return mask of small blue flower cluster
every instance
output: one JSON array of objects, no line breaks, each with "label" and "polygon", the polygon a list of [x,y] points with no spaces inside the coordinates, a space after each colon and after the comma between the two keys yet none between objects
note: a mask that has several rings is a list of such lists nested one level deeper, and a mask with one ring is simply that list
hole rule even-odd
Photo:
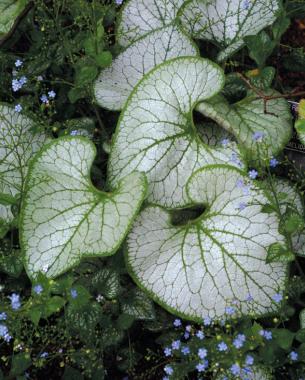
[{"label": "small blue flower cluster", "polygon": [[[14,293],[12,293],[11,296],[7,297],[10,299],[11,303],[11,308],[14,310],[18,310],[21,306],[20,297],[18,294]],[[8,327],[3,323],[0,323],[0,337],[4,339],[7,342],[11,342],[9,341],[13,338],[12,337],[9,333]],[[1,312],[0,315],[0,321],[6,321],[7,319],[7,315],[5,312]]]}]

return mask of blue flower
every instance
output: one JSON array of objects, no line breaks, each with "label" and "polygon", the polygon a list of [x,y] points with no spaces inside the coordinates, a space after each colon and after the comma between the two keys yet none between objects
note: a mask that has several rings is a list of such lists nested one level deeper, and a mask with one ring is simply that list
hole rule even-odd
[{"label": "blue flower", "polygon": [[179,340],[175,340],[177,341],[173,341],[172,344],[172,349],[176,350],[180,349],[181,343],[181,341]]},{"label": "blue flower", "polygon": [[52,90],[48,92],[48,94],[49,98],[54,99],[56,97],[56,93]]},{"label": "blue flower", "polygon": [[189,339],[190,335],[189,332],[185,332],[184,334],[184,338],[187,339]]},{"label": "blue flower", "polygon": [[204,327],[205,326],[210,326],[212,322],[212,319],[209,317],[205,317],[203,320]]},{"label": "blue flower", "polygon": [[244,0],[242,4],[242,9],[244,10],[248,10],[250,8],[251,2],[250,0]]},{"label": "blue flower", "polygon": [[162,380],[169,380],[169,377],[165,376],[164,376]]},{"label": "blue flower", "polygon": [[72,298],[75,299],[78,295],[77,290],[75,289],[71,289],[70,293]]},{"label": "blue flower", "polygon": [[261,330],[260,329],[259,334],[262,336],[267,340],[272,340],[272,332],[270,331],[265,330]]},{"label": "blue flower", "polygon": [[9,335],[7,326],[6,326],[2,324],[0,324],[0,337],[1,337],[7,342],[8,342],[13,338]]},{"label": "blue flower", "polygon": [[22,86],[27,83],[27,78],[24,76],[22,76],[19,80],[20,85]]},{"label": "blue flower", "polygon": [[41,353],[40,357],[43,358],[45,358],[49,355],[48,352],[44,352],[42,353]]},{"label": "blue flower", "polygon": [[40,98],[40,99],[42,102],[43,103],[47,104],[48,102],[48,98],[44,93]]},{"label": "blue flower", "polygon": [[171,356],[172,352],[171,348],[170,347],[166,347],[164,350],[164,353],[166,357]]},{"label": "blue flower", "polygon": [[227,147],[227,146],[230,142],[230,140],[228,138],[224,138],[221,142],[221,144],[223,147]]},{"label": "blue flower", "polygon": [[197,337],[201,340],[203,340],[205,338],[205,334],[200,330],[196,332],[196,337]]},{"label": "blue flower", "polygon": [[172,367],[168,365],[164,367],[164,370],[167,375],[172,375],[173,373],[174,372]]},{"label": "blue flower", "polygon": [[276,303],[280,303],[283,299],[283,298],[282,294],[278,293],[276,293],[276,294],[272,296],[272,298]]},{"label": "blue flower", "polygon": [[218,349],[220,352],[227,351],[228,347],[226,343],[222,341],[223,342],[219,343],[217,347],[218,347]]},{"label": "blue flower", "polygon": [[298,359],[298,353],[294,351],[291,351],[289,355],[289,358],[293,361],[297,361]]},{"label": "blue flower", "polygon": [[265,136],[266,135],[262,132],[260,131],[256,131],[258,132],[253,133],[252,138],[252,140],[257,142],[261,142]]},{"label": "blue flower", "polygon": [[243,202],[240,202],[237,207],[238,210],[242,211],[247,207],[247,203]]},{"label": "blue flower", "polygon": [[246,298],[247,303],[248,302],[252,302],[254,299],[250,293],[249,293]]},{"label": "blue flower", "polygon": [[202,363],[198,363],[196,366],[197,371],[200,372],[204,372],[207,367],[208,367],[208,362],[209,364],[208,360],[206,360]]},{"label": "blue flower", "polygon": [[234,151],[231,155],[231,157],[230,161],[237,164],[240,168],[242,165],[242,164],[238,157],[237,153],[235,152]]},{"label": "blue flower", "polygon": [[74,130],[70,132],[70,134],[71,136],[75,136],[79,134],[80,133],[76,130]]},{"label": "blue flower", "polygon": [[242,187],[246,184],[244,184],[244,180],[241,178],[239,178],[236,182],[236,187],[240,188],[244,188]]},{"label": "blue flower", "polygon": [[13,310],[17,310],[19,309],[21,305],[20,300],[20,296],[18,294],[14,293],[12,295],[8,297],[11,301],[11,306]]},{"label": "blue flower", "polygon": [[191,325],[187,325],[185,328],[185,329],[187,332],[191,332],[192,326]]},{"label": "blue flower", "polygon": [[271,158],[270,163],[269,162],[270,167],[274,168],[275,167],[279,164],[278,160],[275,158]]},{"label": "blue flower", "polygon": [[207,349],[203,348],[199,348],[198,353],[199,358],[201,359],[205,359],[207,355],[208,352]]},{"label": "blue flower", "polygon": [[7,318],[7,314],[5,312],[1,312],[3,313],[0,313],[0,320],[6,320]]},{"label": "blue flower", "polygon": [[240,374],[241,369],[239,365],[236,363],[234,364],[230,367],[230,369],[231,373],[236,376]]},{"label": "blue flower", "polygon": [[235,312],[236,311],[234,307],[230,306],[226,307],[225,310],[226,314],[231,315],[233,315]]},{"label": "blue flower", "polygon": [[181,350],[181,351],[183,354],[184,355],[188,355],[190,352],[190,348],[188,346],[184,346]]},{"label": "blue flower", "polygon": [[175,327],[179,327],[183,324],[182,323],[180,319],[175,319],[173,323],[173,324]]},{"label": "blue flower", "polygon": [[253,356],[249,355],[247,355],[245,359],[245,364],[248,365],[253,365],[254,361],[254,360]]},{"label": "blue flower", "polygon": [[117,5],[121,5],[123,2],[123,0],[115,0],[115,2]]},{"label": "blue flower", "polygon": [[20,84],[18,79],[13,79],[12,82],[12,88],[14,92],[17,92],[20,88],[21,90],[22,85]]},{"label": "blue flower", "polygon": [[14,108],[17,113],[18,111],[18,113],[22,111],[23,108],[22,108],[21,104],[19,104],[15,105],[15,108]]},{"label": "blue flower", "polygon": [[19,59],[18,58],[15,62],[15,67],[21,67],[23,65],[23,61]]},{"label": "blue flower", "polygon": [[43,290],[43,288],[40,284],[36,284],[38,285],[35,285],[33,289],[36,294],[41,294]]},{"label": "blue flower", "polygon": [[258,175],[258,172],[254,169],[253,169],[249,171],[248,174],[250,179],[256,179]]},{"label": "blue flower", "polygon": [[238,334],[234,340],[233,341],[233,345],[238,349],[242,347],[243,346],[246,339],[245,335],[243,334]]}]

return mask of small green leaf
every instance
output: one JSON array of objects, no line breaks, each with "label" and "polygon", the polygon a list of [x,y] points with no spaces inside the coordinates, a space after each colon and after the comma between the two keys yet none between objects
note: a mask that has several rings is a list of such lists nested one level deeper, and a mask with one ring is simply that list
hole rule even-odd
[{"label": "small green leaf", "polygon": [[54,297],[49,298],[45,305],[44,304],[43,313],[43,317],[46,318],[55,313],[59,312],[66,302],[64,298],[57,296],[52,296]]},{"label": "small green leaf", "polygon": [[126,314],[122,313],[118,318],[116,322],[117,327],[120,329],[125,330],[129,329],[132,325],[135,319],[134,316],[128,315],[130,314]]},{"label": "small green leaf", "polygon": [[23,259],[20,250],[14,249],[13,249],[1,254],[1,250],[0,253],[0,270],[11,276],[16,278],[19,277],[23,269]]},{"label": "small green leaf", "polygon": [[109,327],[105,329],[104,329],[101,336],[101,343],[105,348],[113,345],[117,345],[123,338],[124,335],[122,330],[119,330],[113,327]]},{"label": "small green leaf", "polygon": [[102,68],[105,68],[111,65],[112,61],[112,54],[108,51],[104,51],[99,54],[95,56],[96,63]]},{"label": "small green leaf", "polygon": [[258,34],[245,37],[244,39],[249,50],[249,56],[256,62],[259,67],[263,66],[266,60],[275,48],[276,44],[274,41],[272,41],[268,34],[264,31],[263,31]]},{"label": "small green leaf", "polygon": [[264,90],[266,90],[271,87],[275,74],[276,71],[274,67],[269,66],[261,69],[257,69],[246,72],[246,76],[250,79],[250,83],[255,87]]},{"label": "small green leaf", "polygon": [[91,296],[87,289],[83,286],[79,285],[73,285],[73,288],[71,288],[77,292],[77,296],[75,298],[71,296],[71,291],[68,292],[69,300],[71,307],[75,308],[76,309],[80,309],[87,305],[89,303]]},{"label": "small green leaf", "polygon": [[31,307],[28,311],[27,314],[29,318],[34,324],[34,325],[38,326],[40,319],[42,316],[42,309],[41,305]]},{"label": "small green leaf", "polygon": [[296,233],[301,232],[304,228],[304,222],[303,218],[299,213],[292,211],[287,211],[282,217],[282,219],[279,227],[281,231],[285,232],[290,235]]},{"label": "small green leaf", "polygon": [[281,262],[283,263],[293,261],[295,260],[295,255],[291,252],[284,246],[280,243],[276,242],[269,246],[266,261],[266,263]]},{"label": "small green leaf", "polygon": [[98,70],[96,66],[81,66],[80,69],[77,70],[75,78],[75,81],[77,85],[83,85],[87,83],[91,82],[95,79],[98,74]]},{"label": "small green leaf", "polygon": [[287,329],[282,329],[278,328],[272,330],[273,337],[276,342],[281,348],[285,350],[289,350],[292,344],[295,334]]},{"label": "small green leaf", "polygon": [[277,44],[280,41],[281,37],[285,32],[288,28],[290,24],[290,18],[289,18],[284,14],[281,15],[281,16],[277,18],[277,19],[272,26],[272,32],[274,40],[276,40]]},{"label": "small green leaf", "polygon": [[155,312],[153,303],[147,295],[139,289],[136,289],[128,294],[128,296],[121,301],[121,306],[123,313],[127,314],[134,317],[135,319],[142,320],[151,320],[155,319]]},{"label": "small green leaf", "polygon": [[75,87],[71,89],[68,93],[68,97],[70,102],[73,104],[80,99],[81,99],[87,96],[87,91],[85,87],[78,86],[80,87]]},{"label": "small green leaf", "polygon": [[296,339],[300,342],[305,343],[305,328],[301,328],[296,334]]},{"label": "small green leaf", "polygon": [[29,353],[21,353],[14,355],[12,359],[12,365],[10,374],[14,376],[19,375],[21,375],[25,370],[31,366],[31,359]]},{"label": "small green leaf", "polygon": [[261,212],[266,213],[268,214],[276,212],[275,211],[275,207],[271,204],[266,204],[262,206],[261,211]]}]

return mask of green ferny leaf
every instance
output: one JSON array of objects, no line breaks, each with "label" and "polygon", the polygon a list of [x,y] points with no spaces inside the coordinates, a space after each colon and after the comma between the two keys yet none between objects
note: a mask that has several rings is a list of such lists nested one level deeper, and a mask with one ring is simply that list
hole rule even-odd
[{"label": "green ferny leaf", "polygon": [[218,61],[224,61],[244,45],[244,36],[255,35],[275,21],[277,13],[279,9],[279,0],[232,0],[228,1],[218,0],[210,0],[206,1],[200,0],[191,0],[186,2],[184,7],[181,10],[181,20],[185,28],[193,37],[208,40],[218,45],[222,49],[218,55]]},{"label": "green ferny leaf", "polygon": [[218,143],[218,138],[213,145],[207,142],[209,131],[205,136],[205,124],[196,127],[193,121],[192,111],[198,102],[211,97],[222,89],[224,82],[224,75],[220,67],[208,60],[195,57],[180,57],[161,64],[144,76],[126,103],[117,126],[109,162],[108,179],[111,185],[115,185],[119,179],[134,170],[142,171],[146,173],[149,185],[148,194],[148,200],[153,203],[169,207],[182,207],[189,203],[185,187],[187,180],[195,170],[209,164],[230,162],[237,166],[243,166],[238,148],[233,141],[224,146]]},{"label": "green ferny leaf", "polygon": [[0,36],[4,34],[7,34],[11,29],[15,21],[18,16],[23,10],[28,2],[27,0],[1,0],[0,7]]},{"label": "green ferny leaf", "polygon": [[34,133],[30,130],[36,125],[31,119],[17,112],[10,106],[2,103],[0,106],[0,190],[2,202],[0,199],[0,220],[2,219],[8,223],[12,221],[14,217],[11,211],[11,206],[2,204],[5,196],[7,200],[12,199],[12,201],[22,195],[25,179],[28,169],[29,162],[36,152],[39,151],[47,139],[46,135],[42,133]]},{"label": "green ferny leaf", "polygon": [[80,262],[81,258],[85,256],[105,256],[113,254],[119,247],[140,207],[146,192],[146,180],[143,173],[132,173],[120,181],[116,190],[110,193],[105,193],[94,188],[90,179],[90,168],[96,154],[95,146],[84,137],[63,137],[45,146],[32,162],[25,187],[25,194],[21,212],[20,235],[21,244],[25,257],[25,266],[30,278],[36,277],[39,272],[45,272],[47,277],[56,277]]},{"label": "green ferny leaf", "polygon": [[122,109],[129,95],[139,80],[149,71],[155,66],[163,62],[179,56],[194,56],[198,55],[198,50],[192,40],[183,33],[175,26],[167,26],[160,30],[154,31],[133,43],[122,53],[116,58],[110,67],[102,71],[95,84],[95,96],[98,103],[103,107],[113,110],[118,110]]},{"label": "green ferny leaf", "polygon": [[[182,317],[200,322],[204,316],[219,320],[225,315],[225,308],[234,300],[238,302],[236,309],[240,315],[253,315],[260,316],[276,311],[279,306],[273,301],[272,296],[285,288],[288,272],[286,263],[266,263],[267,249],[274,242],[284,242],[284,237],[278,233],[279,221],[275,213],[271,214],[261,213],[261,205],[269,201],[264,192],[241,171],[227,165],[212,165],[201,169],[192,175],[187,185],[188,196],[193,205],[202,205],[206,208],[202,214],[182,225],[173,225],[170,213],[161,207],[153,206],[145,208],[138,217],[127,239],[127,265],[130,273],[138,285],[146,290],[154,300],[171,312]],[[245,302],[250,293],[253,298],[253,302]]]}]

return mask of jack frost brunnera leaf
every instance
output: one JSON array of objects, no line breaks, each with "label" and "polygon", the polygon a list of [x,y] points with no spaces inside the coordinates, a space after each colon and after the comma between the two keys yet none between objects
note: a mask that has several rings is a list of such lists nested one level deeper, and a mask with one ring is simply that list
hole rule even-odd
[{"label": "jack frost brunnera leaf", "polygon": [[[156,301],[173,313],[200,322],[205,315],[218,320],[224,317],[226,307],[234,301],[236,310],[241,314],[251,314],[260,316],[277,311],[278,306],[272,299],[273,294],[283,292],[286,282],[288,265],[281,263],[266,264],[267,248],[275,242],[284,242],[284,237],[278,233],[279,222],[275,214],[265,214],[261,212],[261,204],[268,203],[268,199],[256,183],[250,181],[242,171],[227,165],[210,165],[194,173],[187,185],[188,194],[194,205],[203,205],[205,210],[201,215],[181,225],[174,224],[170,213],[161,207],[153,206],[145,208],[136,220],[127,240],[127,264],[130,273],[139,286],[147,290]],[[253,297],[253,301],[246,302],[249,294]]]},{"label": "jack frost brunnera leaf", "polygon": [[[248,380],[274,380],[274,376],[273,376],[268,368],[263,366],[261,366],[255,365],[250,367],[252,371],[246,374],[246,372],[242,370],[243,366],[241,366],[241,370],[240,374],[241,376],[236,375],[236,379],[241,379],[245,378]],[[224,380],[225,378],[229,378],[232,373],[231,371],[226,371],[228,372],[223,373],[218,376],[217,376],[215,380]]]},{"label": "jack frost brunnera leaf", "polygon": [[0,36],[9,32],[19,14],[22,12],[26,5],[28,1],[26,0],[1,0],[0,5]]},{"label": "jack frost brunnera leaf", "polygon": [[[34,154],[41,148],[46,140],[46,135],[41,133],[33,133],[31,130],[35,125],[34,121],[27,117],[17,112],[10,106],[2,103],[0,106],[0,193],[12,196],[17,196],[22,193],[24,183],[28,168],[29,161]],[[11,212],[10,206],[5,206],[0,204],[0,220],[2,219],[9,224],[14,218]]]},{"label": "jack frost brunnera leaf", "polygon": [[146,172],[149,184],[148,197],[150,202],[169,207],[185,206],[189,201],[185,192],[185,186],[188,179],[194,171],[208,164],[233,162],[231,164],[242,165],[239,160],[238,155],[232,147],[234,143],[226,148],[210,146],[203,141],[194,124],[192,115],[193,109],[197,103],[216,94],[222,89],[224,81],[224,74],[220,67],[208,60],[197,57],[181,57],[166,62],[151,70],[137,85],[125,105],[118,123],[109,161],[108,179],[113,186],[123,176],[135,170]]},{"label": "jack frost brunnera leaf", "polygon": [[198,50],[192,40],[185,35],[174,26],[169,26],[162,29],[150,33],[132,44],[114,60],[111,66],[102,71],[94,86],[96,101],[103,107],[113,110],[121,110],[124,104],[137,82],[150,70],[155,66],[167,60],[180,56],[194,56],[198,55]]},{"label": "jack frost brunnera leaf", "polygon": [[[207,101],[202,102],[196,106],[196,110],[203,114],[203,115],[212,119],[234,136],[247,153],[249,161],[260,158],[262,153],[266,154],[270,157],[281,152],[290,139],[292,132],[292,128],[291,115],[288,104],[285,99],[280,98],[267,101],[267,113],[264,112],[264,104],[263,99],[258,99],[256,94],[249,91],[248,96],[236,103],[231,105],[228,102],[222,95],[218,95]],[[263,144],[256,141],[252,136],[257,132],[263,132]],[[258,144],[264,146],[258,152]],[[272,94],[277,95],[278,93],[273,90]]]},{"label": "jack frost brunnera leaf", "polygon": [[117,30],[118,42],[120,45],[125,47],[146,34],[158,29],[160,29],[173,23],[176,18],[178,11],[184,2],[184,0],[130,0],[123,6],[120,17]]},{"label": "jack frost brunnera leaf", "polygon": [[205,39],[216,43],[223,49],[218,56],[218,60],[222,61],[226,59],[244,45],[243,37],[250,35],[255,35],[263,29],[273,23],[276,19],[276,14],[279,9],[279,0],[225,0],[191,0],[186,3],[181,10],[181,21],[188,32],[195,38]]},{"label": "jack frost brunnera leaf", "polygon": [[21,245],[25,255],[25,265],[29,275],[32,279],[41,271],[45,272],[48,277],[55,277],[77,264],[83,256],[104,256],[113,254],[119,247],[140,207],[146,192],[146,179],[142,173],[132,173],[120,181],[116,190],[110,193],[105,193],[94,188],[90,179],[90,169],[96,153],[94,145],[84,137],[63,137],[44,147],[31,164],[25,188],[25,194],[21,214],[21,228],[20,237]]}]

